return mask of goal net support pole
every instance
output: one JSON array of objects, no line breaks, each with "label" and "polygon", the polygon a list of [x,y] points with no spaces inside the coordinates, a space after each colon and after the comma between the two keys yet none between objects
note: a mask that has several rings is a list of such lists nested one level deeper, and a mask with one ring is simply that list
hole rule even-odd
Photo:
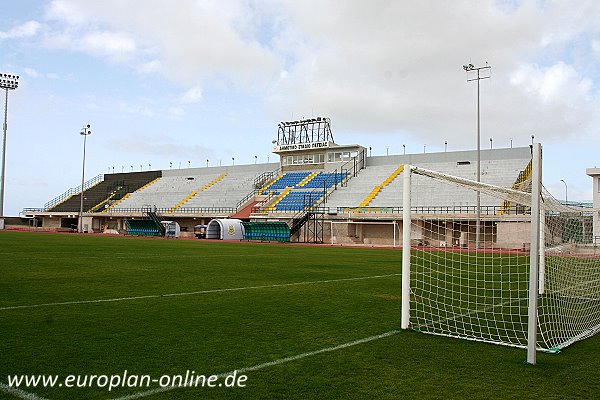
[{"label": "goal net support pole", "polygon": [[537,330],[538,321],[537,320],[538,292],[539,288],[538,283],[539,274],[540,246],[540,219],[541,177],[541,145],[537,143],[533,145],[532,172],[531,214],[531,230],[529,282],[528,298],[528,324],[527,347],[527,363],[534,365],[536,362],[536,352]]},{"label": "goal net support pole", "polygon": [[401,329],[408,329],[410,316],[410,262],[411,254],[410,250],[411,244],[411,175],[412,167],[409,165],[405,165],[403,171],[403,213],[402,223],[403,231],[402,242],[402,274],[401,309]]}]

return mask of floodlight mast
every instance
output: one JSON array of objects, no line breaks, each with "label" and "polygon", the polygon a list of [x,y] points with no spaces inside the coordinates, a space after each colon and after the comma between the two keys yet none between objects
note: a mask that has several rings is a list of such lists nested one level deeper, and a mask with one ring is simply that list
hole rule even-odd
[{"label": "floodlight mast", "polygon": [[[480,80],[490,78],[492,74],[485,76],[481,76],[481,71],[486,70],[490,73],[491,67],[486,61],[486,65],[481,67],[476,67],[471,63],[462,66],[467,74],[467,82],[477,81],[477,182],[481,182],[481,144],[480,139],[481,135],[480,128]],[[480,191],[477,192],[476,217],[476,248],[480,249],[480,231],[481,209],[481,202]],[[469,72],[476,71],[478,76],[475,78],[469,78]]]},{"label": "floodlight mast", "polygon": [[5,90],[5,105],[4,114],[3,137],[2,156],[0,190],[0,230],[4,229],[4,188],[5,182],[6,160],[7,130],[8,94],[9,90],[15,90],[18,86],[19,76],[6,74],[0,74],[0,88]]},{"label": "floodlight mast", "polygon": [[79,233],[84,233],[83,224],[83,211],[84,189],[85,168],[86,154],[86,142],[87,136],[92,133],[90,129],[91,128],[90,124],[86,124],[79,133],[84,137],[83,150],[82,178],[81,191],[80,200],[79,223],[79,230],[78,228]]}]

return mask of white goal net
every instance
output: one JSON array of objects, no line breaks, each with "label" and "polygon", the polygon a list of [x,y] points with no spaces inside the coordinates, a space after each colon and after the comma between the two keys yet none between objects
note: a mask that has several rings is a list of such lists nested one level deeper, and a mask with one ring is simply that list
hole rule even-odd
[{"label": "white goal net", "polygon": [[[403,285],[403,326],[426,333],[553,352],[594,334],[600,329],[600,251],[593,232],[592,209],[572,207],[562,204],[540,187],[539,206],[532,207],[532,172],[527,170],[510,188],[484,184],[415,167],[406,168],[409,183],[405,182],[404,220],[411,220],[410,229],[405,229],[403,240],[410,240],[410,256],[404,255],[404,263],[410,267],[410,282]],[[431,198],[431,191],[444,200],[456,195],[461,201],[461,205],[439,207],[417,207],[423,197]],[[410,288],[410,305],[406,308],[405,290],[408,284]],[[473,205],[479,193],[480,206],[465,205],[471,198]],[[536,264],[534,282],[530,280],[532,263]],[[536,322],[533,332],[530,323],[532,316]],[[407,190],[414,203],[407,202]],[[535,348],[528,338],[535,337]],[[534,315],[529,304],[536,306]]]}]

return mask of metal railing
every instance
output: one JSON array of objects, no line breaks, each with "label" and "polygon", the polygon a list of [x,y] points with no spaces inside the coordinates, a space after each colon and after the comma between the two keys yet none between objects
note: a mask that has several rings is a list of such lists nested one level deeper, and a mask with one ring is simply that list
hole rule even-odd
[{"label": "metal railing", "polygon": [[[232,207],[181,207],[173,211],[172,208],[157,208],[153,209],[156,213],[173,215],[171,214],[232,214],[236,212],[236,208]],[[148,207],[140,207],[136,208],[111,208],[104,212],[109,214],[128,213],[147,213],[149,209]]]},{"label": "metal railing", "polygon": [[243,198],[236,204],[236,210],[239,211],[241,207],[245,205],[252,197],[256,196],[265,184],[274,177],[281,173],[281,168],[278,168],[277,170],[264,172],[254,178],[253,185],[253,190],[251,191]]},{"label": "metal railing", "polygon": [[82,185],[72,188],[60,195],[55,198],[44,204],[44,210],[48,210],[64,202],[73,196],[79,194],[83,191],[87,190],[92,187],[104,180],[104,174],[100,174],[84,183],[82,190]]},{"label": "metal railing", "polygon": [[[418,214],[477,214],[477,206],[472,206],[460,205],[458,206],[415,206],[411,207],[411,212]],[[337,212],[366,213],[401,214],[404,207],[383,207],[337,207]],[[511,206],[509,209],[502,213],[499,212],[505,208],[501,206],[481,206],[481,215],[530,215],[530,209],[522,206]]]}]

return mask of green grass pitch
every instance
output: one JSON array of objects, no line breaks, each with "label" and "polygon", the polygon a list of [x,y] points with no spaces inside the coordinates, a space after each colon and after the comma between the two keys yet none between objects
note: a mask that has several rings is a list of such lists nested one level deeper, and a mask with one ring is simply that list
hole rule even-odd
[{"label": "green grass pitch", "polygon": [[[226,398],[247,399],[315,399],[482,398],[594,399],[600,397],[600,335],[575,344],[558,354],[539,353],[536,367],[525,364],[525,350],[421,334],[413,331],[399,331],[401,251],[382,249],[356,249],[268,244],[257,244],[7,232],[0,232],[0,399],[113,399],[117,398],[172,399]],[[148,392],[151,388],[45,388],[22,388],[18,393],[6,388],[8,376],[22,374],[91,375],[134,374],[154,376],[183,375],[189,370],[199,375],[220,374],[249,367],[244,388],[181,388],[160,392]]]}]

